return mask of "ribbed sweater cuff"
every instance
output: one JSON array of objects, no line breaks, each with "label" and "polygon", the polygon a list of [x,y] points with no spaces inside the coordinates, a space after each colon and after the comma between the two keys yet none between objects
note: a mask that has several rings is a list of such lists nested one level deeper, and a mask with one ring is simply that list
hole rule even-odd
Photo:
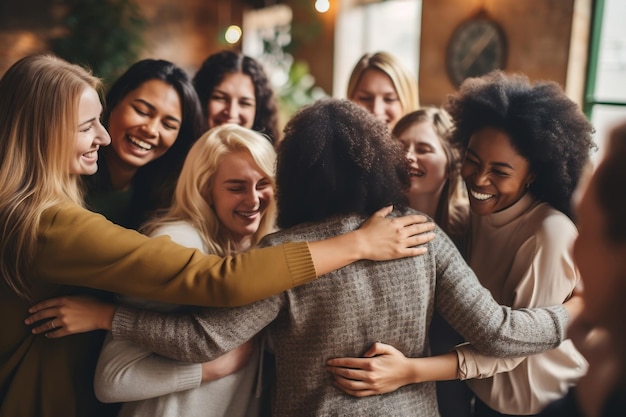
[{"label": "ribbed sweater cuff", "polygon": [[113,317],[112,324],[112,329],[111,333],[115,339],[127,339],[129,335],[133,333],[136,325],[136,319],[137,315],[135,310],[131,308],[122,306],[118,306]]},{"label": "ribbed sweater cuff", "polygon": [[285,256],[287,260],[290,272],[293,279],[294,285],[300,285],[310,281],[316,278],[315,266],[307,242],[299,242],[297,243],[290,243],[283,245]]},{"label": "ribbed sweater cuff", "polygon": [[202,381],[202,364],[188,364],[184,365],[181,363],[177,370],[177,379],[176,383],[177,387],[177,391],[181,391],[196,388],[200,386]]},{"label": "ribbed sweater cuff", "polygon": [[561,342],[566,339],[566,330],[568,325],[569,319],[569,315],[566,309],[561,305],[551,307],[560,325],[559,331],[559,335],[560,341],[554,346],[556,347]]}]

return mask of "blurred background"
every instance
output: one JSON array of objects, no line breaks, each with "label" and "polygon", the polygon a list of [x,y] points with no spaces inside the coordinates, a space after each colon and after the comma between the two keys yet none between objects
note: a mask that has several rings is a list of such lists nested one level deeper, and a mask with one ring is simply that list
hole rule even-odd
[{"label": "blurred background", "polygon": [[500,65],[506,72],[523,72],[533,80],[552,80],[561,84],[571,98],[582,106],[596,127],[598,140],[618,120],[626,117],[626,0],[231,0],[0,0],[0,75],[19,58],[29,54],[51,51],[71,61],[87,65],[108,83],[132,63],[141,58],[163,58],[178,64],[192,76],[206,56],[222,49],[235,49],[262,61],[281,100],[280,104],[286,117],[298,107],[322,96],[344,97],[351,69],[363,53],[384,50],[400,58],[418,77],[421,105],[441,105],[457,87],[458,78],[451,73],[452,48],[473,48],[469,40],[455,44],[452,40],[463,26],[477,18],[488,19],[500,29],[504,54]]}]

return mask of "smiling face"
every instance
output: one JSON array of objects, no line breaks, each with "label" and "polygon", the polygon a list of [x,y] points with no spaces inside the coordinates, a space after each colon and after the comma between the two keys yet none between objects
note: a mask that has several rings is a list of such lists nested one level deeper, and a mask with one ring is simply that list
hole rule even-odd
[{"label": "smiling face", "polygon": [[475,132],[470,139],[465,155],[461,171],[461,175],[465,182],[468,192],[472,211],[479,215],[486,215],[498,212],[507,208],[515,203],[523,196],[532,180],[528,161],[517,152],[506,132],[487,127]]},{"label": "smiling face", "polygon": [[75,154],[70,163],[70,173],[80,175],[93,175],[97,170],[98,150],[100,146],[107,146],[111,140],[108,133],[101,123],[100,118],[102,111],[102,106],[97,92],[93,88],[89,87],[84,90],[79,101],[78,116],[79,123],[75,148]]},{"label": "smiling face", "polygon": [[207,104],[208,123],[210,128],[229,123],[237,124],[248,128],[252,128],[255,119],[256,109],[256,103],[254,85],[252,79],[248,75],[241,73],[226,73],[221,83],[214,88]]},{"label": "smiling face", "polygon": [[111,143],[115,154],[119,160],[130,168],[139,168],[163,155],[174,143],[177,138],[182,120],[181,100],[176,90],[170,85],[158,79],[153,79],[145,82],[135,89],[129,92],[112,110],[109,118],[108,129],[111,136]]},{"label": "smiling face", "polygon": [[396,90],[390,77],[382,71],[375,69],[367,69],[362,75],[358,83],[350,100],[365,108],[377,118],[387,124],[390,130],[394,127],[396,123],[403,115],[403,108]]},{"label": "smiling face", "polygon": [[442,189],[448,177],[447,167],[448,161],[440,140],[431,123],[427,121],[415,123],[403,131],[398,137],[406,150],[406,155],[410,164],[411,182],[409,193],[410,198],[414,197],[431,198],[438,199]]},{"label": "smiling face", "polygon": [[215,174],[211,191],[211,197],[212,205],[217,216],[234,241],[239,243],[239,248],[243,249],[251,237],[258,229],[262,218],[265,214],[270,203],[274,197],[274,189],[271,181],[257,165],[248,151],[238,151],[227,154],[223,157]]}]

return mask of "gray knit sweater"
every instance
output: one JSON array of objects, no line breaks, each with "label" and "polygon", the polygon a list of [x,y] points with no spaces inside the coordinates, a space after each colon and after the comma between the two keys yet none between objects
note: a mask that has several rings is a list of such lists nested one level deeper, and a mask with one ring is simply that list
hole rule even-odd
[{"label": "gray knit sweater", "polygon": [[[281,416],[438,416],[434,383],[413,384],[384,395],[356,398],[343,393],[333,386],[331,376],[325,369],[326,360],[333,357],[360,356],[376,341],[392,344],[410,358],[429,355],[428,330],[435,308],[467,340],[484,353],[496,356],[516,356],[532,354],[556,347],[563,338],[568,315],[563,307],[518,311],[499,306],[481,285],[446,235],[438,228],[437,237],[429,243],[427,255],[384,262],[359,261],[305,285],[245,307],[229,309],[206,309],[195,315],[162,317],[162,328],[154,329],[152,317],[160,313],[119,308],[113,322],[113,337],[130,339],[158,353],[181,360],[202,361],[214,358],[247,340],[265,328],[274,345],[276,357],[276,383],[273,401],[273,415]],[[298,226],[266,237],[261,245],[274,245],[289,241],[318,240],[348,232],[358,227],[364,219],[354,216],[343,216],[314,224]],[[155,338],[142,330],[145,326],[151,328]]]}]

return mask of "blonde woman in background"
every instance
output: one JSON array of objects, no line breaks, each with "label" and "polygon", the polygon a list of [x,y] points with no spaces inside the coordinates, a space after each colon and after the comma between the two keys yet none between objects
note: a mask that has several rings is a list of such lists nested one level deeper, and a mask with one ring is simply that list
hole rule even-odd
[{"label": "blonde woman in background", "polygon": [[393,55],[382,51],[363,55],[354,68],[349,79],[347,93],[347,98],[360,106],[365,108],[378,119],[386,123],[391,131],[402,116],[419,108],[418,84],[415,76]]}]

